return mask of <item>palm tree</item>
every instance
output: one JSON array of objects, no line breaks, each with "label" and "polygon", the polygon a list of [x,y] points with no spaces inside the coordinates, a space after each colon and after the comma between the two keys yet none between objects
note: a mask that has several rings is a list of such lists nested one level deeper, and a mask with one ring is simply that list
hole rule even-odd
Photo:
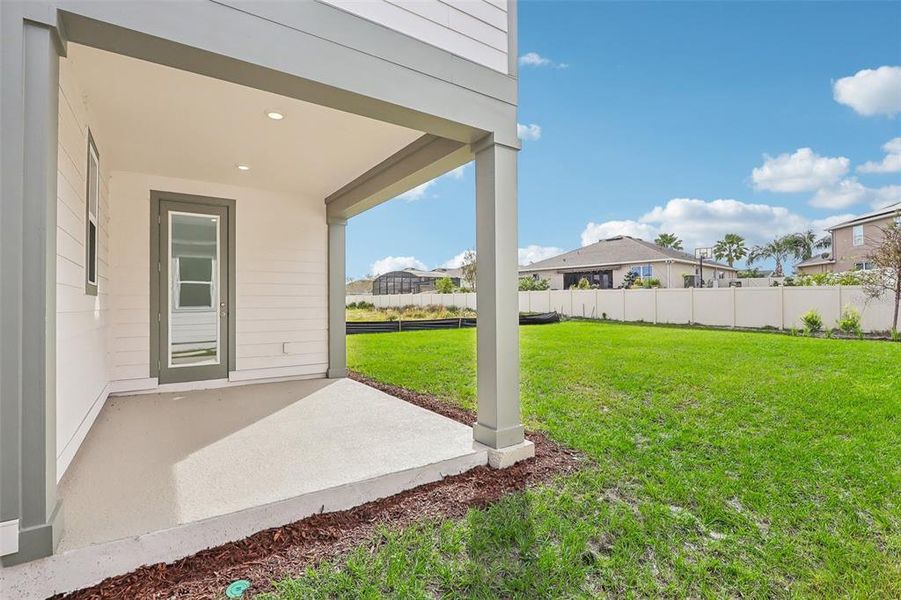
[{"label": "palm tree", "polygon": [[675,234],[667,233],[661,233],[654,241],[655,244],[664,248],[670,248],[676,250],[683,250],[682,242]]},{"label": "palm tree", "polygon": [[795,240],[793,235],[788,235],[779,237],[766,244],[754,246],[750,251],[748,255],[748,264],[767,259],[773,259],[775,262],[775,270],[774,275],[778,277],[783,276],[783,264],[790,256],[797,256],[797,240]]},{"label": "palm tree", "polygon": [[801,261],[809,259],[813,256],[813,252],[818,243],[818,239],[812,230],[807,230],[806,232],[796,233],[789,236],[794,250],[795,257]]},{"label": "palm tree", "polygon": [[718,260],[726,260],[729,266],[732,267],[735,261],[745,258],[748,254],[748,248],[746,247],[744,238],[737,234],[731,233],[727,233],[722,240],[719,240],[714,247],[714,257]]}]

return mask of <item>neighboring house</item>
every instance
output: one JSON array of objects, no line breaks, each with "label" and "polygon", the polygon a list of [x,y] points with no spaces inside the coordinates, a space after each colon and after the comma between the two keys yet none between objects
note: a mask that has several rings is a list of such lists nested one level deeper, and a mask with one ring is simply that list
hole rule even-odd
[{"label": "neighboring house", "polygon": [[[0,166],[0,518],[0,596],[21,598],[63,592],[148,563],[166,561],[325,509],[345,508],[487,462],[502,467],[531,454],[520,420],[517,303],[517,94],[516,5],[513,0],[455,1],[401,7],[389,2],[308,2],[8,0],[0,3],[2,162]],[[456,424],[345,378],[345,232],[348,219],[470,161],[475,161],[476,238],[483,249],[478,285],[478,417],[470,438]]]},{"label": "neighboring house", "polygon": [[435,291],[437,280],[446,277],[450,278],[454,285],[460,287],[462,274],[459,269],[438,269],[431,271],[426,271],[409,268],[399,271],[394,271],[382,274],[375,278],[372,283],[371,292],[374,295],[418,293]]},{"label": "neighboring house", "polygon": [[795,272],[802,274],[809,274],[829,272],[839,273],[854,270],[865,270],[871,268],[868,257],[883,240],[882,229],[893,223],[901,223],[901,201],[838,224],[828,229],[832,239],[831,251],[813,257],[795,265]]},{"label": "neighboring house", "polygon": [[823,252],[803,261],[795,264],[794,269],[795,274],[812,274],[833,272],[834,266],[834,262],[831,252]]},{"label": "neighboring house", "polygon": [[662,287],[685,287],[685,276],[702,276],[705,282],[735,278],[738,270],[727,265],[704,259],[702,274],[700,272],[698,259],[685,252],[662,247],[650,242],[628,236],[615,236],[557,256],[520,267],[520,276],[529,276],[548,280],[552,289],[568,289],[585,277],[594,288],[611,289],[622,287],[626,273],[634,272],[643,278],[654,278],[659,280]]}]

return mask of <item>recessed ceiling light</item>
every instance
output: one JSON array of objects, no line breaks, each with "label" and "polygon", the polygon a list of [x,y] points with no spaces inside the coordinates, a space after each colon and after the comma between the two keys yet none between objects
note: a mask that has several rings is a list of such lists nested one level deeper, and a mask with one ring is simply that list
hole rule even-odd
[{"label": "recessed ceiling light", "polygon": [[285,115],[282,113],[278,111],[267,111],[266,115],[271,119],[274,120],[280,120],[284,119]]},{"label": "recessed ceiling light", "polygon": [[249,171],[251,167],[245,164],[239,164],[235,167],[240,171]]}]

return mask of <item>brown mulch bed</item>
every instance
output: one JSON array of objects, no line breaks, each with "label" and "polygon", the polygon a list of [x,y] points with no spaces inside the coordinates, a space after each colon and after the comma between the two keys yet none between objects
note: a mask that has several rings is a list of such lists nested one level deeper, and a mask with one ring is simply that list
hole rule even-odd
[{"label": "brown mulch bed", "polygon": [[[345,511],[314,515],[285,526],[262,531],[242,540],[205,550],[172,563],[146,566],[124,575],[107,579],[95,586],[55,598],[79,599],[191,599],[224,598],[224,588],[235,579],[248,579],[253,583],[249,592],[258,593],[272,589],[271,582],[299,573],[323,560],[338,557],[370,538],[378,526],[403,527],[421,520],[463,517],[471,507],[482,507],[499,500],[502,496],[549,480],[559,474],[573,472],[584,462],[579,454],[559,446],[539,433],[530,432],[526,435],[535,445],[536,457],[503,470],[494,470],[484,466]],[[352,372],[352,378],[407,401],[468,425],[476,421],[473,413],[429,396],[379,382]]]}]

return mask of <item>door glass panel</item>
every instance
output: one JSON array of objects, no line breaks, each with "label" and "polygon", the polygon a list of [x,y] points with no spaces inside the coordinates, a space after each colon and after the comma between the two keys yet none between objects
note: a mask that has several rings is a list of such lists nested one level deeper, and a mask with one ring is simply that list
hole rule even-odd
[{"label": "door glass panel", "polygon": [[169,212],[169,331],[168,363],[170,367],[209,365],[220,364],[220,322],[219,307],[220,303],[218,279],[220,252],[219,227],[219,217],[214,215],[202,215],[187,213]]}]

